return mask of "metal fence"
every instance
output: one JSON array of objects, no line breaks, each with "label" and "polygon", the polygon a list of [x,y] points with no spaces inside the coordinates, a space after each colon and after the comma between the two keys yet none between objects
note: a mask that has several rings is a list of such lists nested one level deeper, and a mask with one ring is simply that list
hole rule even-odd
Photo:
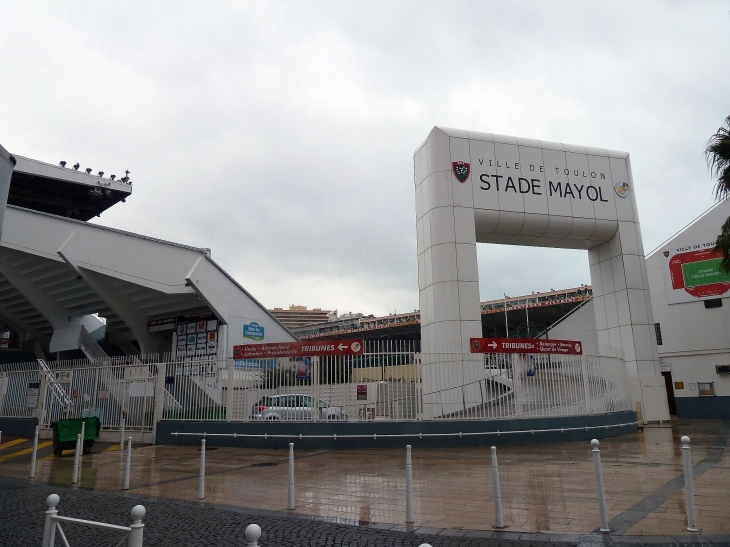
[{"label": "metal fence", "polygon": [[[39,362],[8,366],[0,372],[0,416],[39,417],[43,428],[62,417],[98,416],[104,429],[117,429],[123,417],[129,429],[151,430],[157,420],[256,421],[343,421],[449,419],[490,419],[597,414],[631,410],[626,365],[620,352],[606,348],[583,355],[470,354],[457,351],[417,353],[412,342],[366,342],[364,355],[339,357],[311,357],[239,360],[172,359],[167,355],[52,363]],[[40,385],[36,412],[30,386]]]},{"label": "metal fence", "polygon": [[423,400],[424,418],[472,418],[485,419],[516,418],[594,414],[630,410],[631,406],[625,362],[619,351],[603,348],[601,352],[593,351],[580,356],[567,355],[495,354],[434,353],[421,355],[421,373],[423,377]]},{"label": "metal fence", "polygon": [[53,362],[46,365],[39,363],[42,370],[42,386],[45,392],[39,408],[43,410],[41,418],[41,427],[46,428],[59,419],[97,416],[103,428],[117,429],[124,417],[126,429],[151,429],[153,425],[153,416],[155,393],[156,365],[145,363],[134,358],[124,359],[103,359],[92,363],[86,360]]},{"label": "metal fence", "polygon": [[231,421],[266,420],[297,421],[337,421],[364,420],[386,417],[393,419],[418,419],[420,412],[420,380],[416,354],[410,342],[368,342],[365,355],[337,357],[326,356],[270,359],[199,361],[171,361],[164,365],[166,399],[162,419],[226,420]]},{"label": "metal fence", "polygon": [[[37,389],[40,393],[40,374],[36,363],[22,364],[4,365],[4,370],[0,370],[0,417],[14,417],[29,418],[35,416],[35,409],[38,397],[37,395],[32,399],[34,392],[29,390]],[[31,387],[37,384],[37,388]]]},{"label": "metal fence", "polygon": [[581,356],[473,354],[459,352],[415,353],[410,343],[368,342],[363,356],[286,358],[260,360],[185,362],[164,363],[166,401],[162,419],[248,421],[341,421],[445,419],[491,419],[607,413],[631,409],[625,362],[619,352],[606,349]]},{"label": "metal fence", "polygon": [[133,357],[100,359],[93,362],[86,360],[47,362],[40,360],[27,363],[3,365],[0,371],[0,417],[38,417],[40,426],[45,429],[61,418],[98,417],[103,429],[118,429],[123,417],[129,430],[152,430],[156,374],[155,356],[143,360]]}]

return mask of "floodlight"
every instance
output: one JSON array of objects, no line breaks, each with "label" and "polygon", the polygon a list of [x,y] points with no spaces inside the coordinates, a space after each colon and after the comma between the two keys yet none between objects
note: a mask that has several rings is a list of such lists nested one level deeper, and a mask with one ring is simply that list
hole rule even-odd
[{"label": "floodlight", "polygon": [[110,174],[110,179],[113,181],[116,177],[116,175],[112,174],[111,176]]},{"label": "floodlight", "polygon": [[73,168],[76,170],[78,170],[80,166],[81,165],[77,162],[78,163],[74,164]]},{"label": "floodlight", "polygon": [[87,174],[89,174],[93,171],[92,170],[91,168],[86,168],[86,170],[85,170]]},{"label": "floodlight", "polygon": [[65,168],[66,164],[66,161],[61,161],[59,164],[60,166]]},{"label": "floodlight", "polygon": [[104,176],[104,172],[103,171],[99,171],[97,175],[97,176],[102,177]]}]

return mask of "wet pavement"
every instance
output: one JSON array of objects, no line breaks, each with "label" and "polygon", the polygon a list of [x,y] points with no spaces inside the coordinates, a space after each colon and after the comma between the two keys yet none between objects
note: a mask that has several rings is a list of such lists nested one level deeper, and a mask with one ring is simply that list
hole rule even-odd
[{"label": "wet pavement", "polygon": [[[216,448],[209,437],[206,458],[206,503],[270,512],[285,519],[289,515],[323,517],[331,522],[356,525],[357,530],[414,531],[421,534],[447,534],[506,540],[601,542],[600,536],[592,535],[600,525],[590,443],[578,442],[498,447],[505,531],[495,536],[490,448],[413,449],[413,462],[415,526],[405,528],[405,450],[295,451],[296,510],[287,514],[287,452],[283,450]],[[704,420],[674,421],[671,427],[648,427],[642,431],[600,441],[604,479],[612,541],[730,541],[730,452],[727,448],[730,422]],[[200,450],[194,447],[138,446],[133,449],[130,495],[151,499],[187,500],[196,507]],[[116,445],[96,444],[91,454],[82,458],[80,487],[96,490],[98,495],[121,490],[124,458]],[[689,534],[686,525],[680,437],[690,435],[695,478],[695,500],[700,534]],[[40,448],[35,483],[70,484],[74,453],[55,458],[49,445]],[[0,451],[0,476],[22,478],[28,476],[30,440],[18,442],[4,435]]]}]

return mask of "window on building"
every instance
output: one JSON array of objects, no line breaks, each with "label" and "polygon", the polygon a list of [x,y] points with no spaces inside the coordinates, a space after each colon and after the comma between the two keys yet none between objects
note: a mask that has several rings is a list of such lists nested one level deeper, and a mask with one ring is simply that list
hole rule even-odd
[{"label": "window on building", "polygon": [[655,329],[656,341],[657,345],[661,345],[663,344],[661,330],[660,323],[655,323]]}]

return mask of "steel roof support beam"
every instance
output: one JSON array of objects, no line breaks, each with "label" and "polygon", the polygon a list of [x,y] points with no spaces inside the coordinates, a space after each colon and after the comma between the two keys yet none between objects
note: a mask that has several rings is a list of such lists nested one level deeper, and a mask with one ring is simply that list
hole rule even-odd
[{"label": "steel roof support beam", "polygon": [[0,272],[15,289],[34,307],[38,310],[52,326],[54,330],[68,327],[69,319],[73,314],[61,306],[54,300],[40,290],[34,282],[28,277],[20,273],[11,263],[12,258],[8,250],[0,248]]},{"label": "steel roof support beam", "polygon": [[11,155],[0,145],[0,240],[2,236],[3,227],[5,212],[12,174],[16,163],[15,158]]},{"label": "steel roof support beam", "polygon": [[69,265],[125,324],[130,330],[141,347],[141,353],[155,353],[157,349],[157,339],[147,332],[147,316],[131,303],[113,286],[111,278],[79,266],[77,259],[79,232],[74,232],[66,241],[58,251],[58,255]]},{"label": "steel roof support beam", "polygon": [[21,318],[17,317],[12,311],[1,305],[0,306],[0,319],[16,332],[20,338],[24,340],[35,337],[40,339],[47,343],[48,337],[42,335],[33,327],[27,323]]}]

